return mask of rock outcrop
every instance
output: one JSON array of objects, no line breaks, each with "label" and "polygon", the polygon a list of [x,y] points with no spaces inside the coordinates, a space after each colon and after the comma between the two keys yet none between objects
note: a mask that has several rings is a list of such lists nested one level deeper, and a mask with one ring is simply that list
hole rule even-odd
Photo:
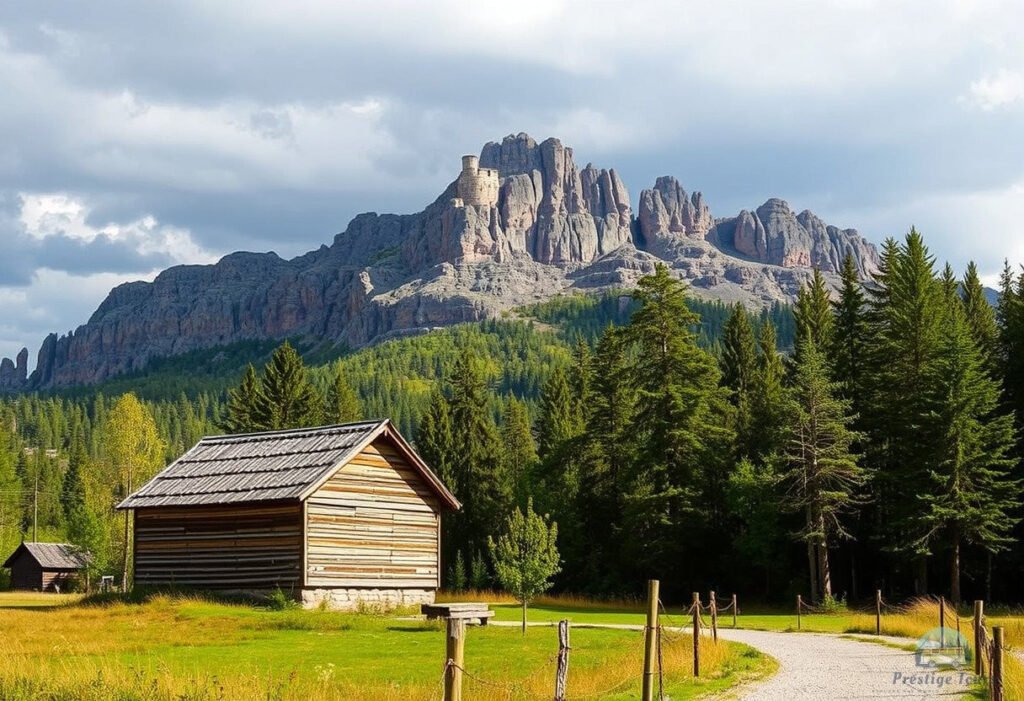
[{"label": "rock outcrop", "polygon": [[784,267],[816,267],[825,272],[839,273],[845,257],[851,254],[862,276],[866,276],[876,269],[879,261],[876,249],[853,229],[841,229],[826,224],[808,210],[796,215],[785,201],[771,198],[753,212],[744,210],[736,217],[720,221],[708,233],[708,240],[725,250],[761,262]]},{"label": "rock outcrop", "polygon": [[308,336],[358,346],[397,335],[497,316],[506,310],[574,289],[590,290],[631,285],[662,261],[704,295],[759,305],[792,298],[815,266],[834,273],[849,251],[865,275],[877,264],[877,252],[854,231],[828,226],[808,211],[795,216],[784,202],[772,199],[755,212],[715,221],[701,193],[688,194],[674,178],[662,177],[640,196],[637,218],[633,216],[628,191],[614,170],[575,166],[573,151],[552,138],[539,143],[522,133],[485,145],[478,159],[465,158],[462,170],[442,194],[419,213],[404,215],[367,213],[357,216],[331,244],[289,261],[270,253],[234,253],[211,266],[179,266],[163,272],[151,283],[129,283],[116,287],[86,323],[66,336],[51,335],[42,342],[35,371],[27,377],[27,350],[0,365],[0,391],[38,389],[95,383],[119,374],[143,369],[154,358],[251,339]]}]

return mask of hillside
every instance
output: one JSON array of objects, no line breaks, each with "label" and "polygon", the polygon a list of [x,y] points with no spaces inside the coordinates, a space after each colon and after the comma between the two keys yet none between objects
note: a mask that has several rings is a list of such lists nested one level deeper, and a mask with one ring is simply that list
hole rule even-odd
[{"label": "hillside", "polygon": [[298,337],[347,349],[449,325],[498,318],[515,307],[542,302],[562,293],[627,288],[662,261],[705,298],[743,302],[755,308],[791,300],[814,266],[833,276],[848,253],[865,276],[877,267],[877,251],[855,231],[827,225],[810,212],[795,213],[784,201],[773,199],[753,210],[716,220],[700,192],[688,194],[674,178],[663,177],[641,194],[635,216],[627,190],[614,170],[576,167],[573,151],[554,138],[539,143],[524,133],[484,145],[480,157],[466,156],[459,176],[422,212],[406,215],[368,213],[357,216],[332,244],[287,261],[272,253],[233,253],[212,266],[178,266],[161,273],[152,283],[134,282],[115,287],[89,320],[69,335],[50,334],[41,344],[35,371],[27,375],[27,352],[0,364],[0,390],[16,391],[89,385],[147,368],[152,360],[242,342]]}]

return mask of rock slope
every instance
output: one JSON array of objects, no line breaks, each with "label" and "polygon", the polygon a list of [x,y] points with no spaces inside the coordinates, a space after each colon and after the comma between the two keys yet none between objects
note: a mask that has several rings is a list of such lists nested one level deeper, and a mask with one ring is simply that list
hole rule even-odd
[{"label": "rock slope", "polygon": [[498,201],[467,205],[458,195],[456,180],[422,212],[406,215],[368,213],[357,216],[331,244],[289,261],[272,254],[234,253],[211,266],[178,266],[161,273],[152,283],[134,282],[116,287],[86,323],[66,336],[51,335],[42,342],[35,371],[27,377],[27,351],[0,363],[0,390],[11,391],[89,384],[145,367],[151,359],[243,340],[303,335],[359,346],[392,336],[492,317],[507,309],[569,291],[628,286],[663,261],[703,295],[761,305],[792,298],[814,265],[833,274],[849,252],[865,275],[877,266],[877,251],[854,231],[828,226],[810,212],[795,214],[782,200],[770,200],[756,210],[716,221],[701,193],[688,194],[674,177],[662,177],[640,195],[636,217],[627,190],[615,170],[576,166],[573,151],[554,138],[539,143],[524,133],[483,146],[478,167],[499,171]]}]

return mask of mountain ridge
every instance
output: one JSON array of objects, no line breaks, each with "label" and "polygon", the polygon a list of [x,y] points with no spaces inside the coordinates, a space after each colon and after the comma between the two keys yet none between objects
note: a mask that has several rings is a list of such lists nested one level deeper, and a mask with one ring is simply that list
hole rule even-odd
[{"label": "mountain ridge", "polygon": [[35,370],[27,375],[27,349],[15,360],[0,360],[0,390],[18,391],[92,384],[123,373],[141,370],[152,359],[238,341],[306,335],[356,347],[394,336],[498,316],[512,307],[541,301],[559,293],[629,287],[662,261],[703,296],[759,306],[791,299],[816,266],[834,281],[846,253],[851,254],[865,278],[878,266],[878,251],[854,230],[829,226],[808,210],[797,213],[777,198],[732,217],[714,218],[701,192],[688,193],[673,176],[662,176],[640,194],[635,214],[627,188],[613,168],[576,167],[573,150],[552,137],[539,143],[522,132],[485,145],[478,156],[464,156],[458,176],[424,210],[411,214],[359,213],[331,243],[287,261],[272,253],[235,252],[210,265],[175,266],[162,272],[151,282],[129,282],[115,287],[86,322],[68,335],[49,334],[41,345]]}]

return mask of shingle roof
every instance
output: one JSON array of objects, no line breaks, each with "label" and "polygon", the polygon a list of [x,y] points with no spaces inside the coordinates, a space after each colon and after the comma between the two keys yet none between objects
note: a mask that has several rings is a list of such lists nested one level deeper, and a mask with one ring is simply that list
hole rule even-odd
[{"label": "shingle roof", "polygon": [[392,427],[389,420],[382,420],[324,427],[205,438],[119,505],[118,510],[160,506],[186,506],[300,499],[332,474],[336,468],[350,460],[375,438],[386,432],[407,452],[444,501],[458,503]]},{"label": "shingle roof", "polygon": [[23,548],[28,551],[41,567],[48,569],[78,569],[87,565],[91,559],[90,555],[75,545],[60,543],[24,542],[12,554],[2,567],[10,567],[16,557]]}]

